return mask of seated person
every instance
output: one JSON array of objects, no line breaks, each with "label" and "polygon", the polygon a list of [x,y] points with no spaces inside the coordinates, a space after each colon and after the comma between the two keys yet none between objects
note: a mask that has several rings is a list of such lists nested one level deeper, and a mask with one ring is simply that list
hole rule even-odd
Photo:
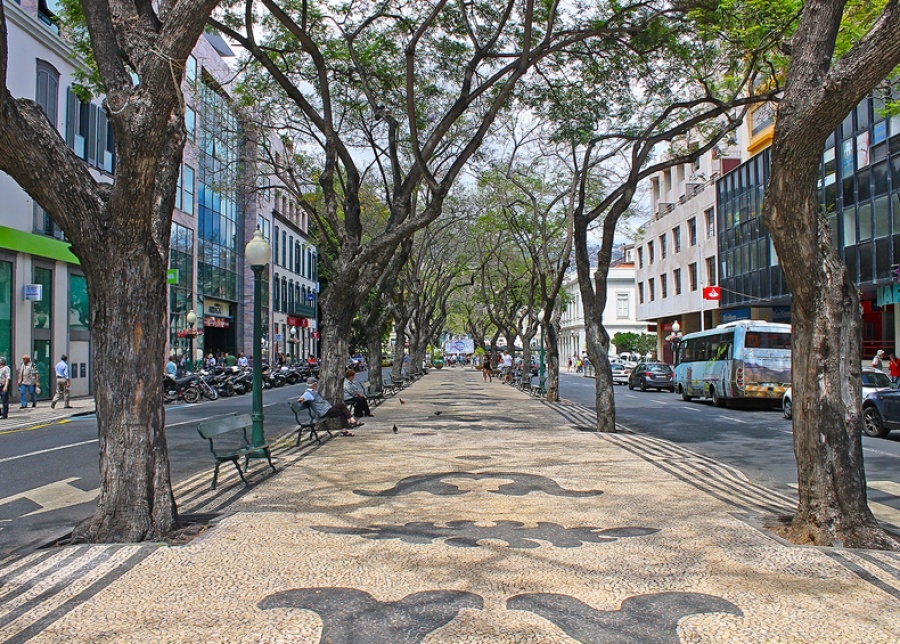
[{"label": "seated person", "polygon": [[298,402],[308,401],[312,408],[320,417],[327,418],[341,418],[342,435],[347,436],[353,436],[353,433],[348,430],[352,427],[359,427],[365,424],[352,418],[352,414],[347,405],[340,401],[332,405],[319,394],[318,389],[318,380],[314,377],[307,378],[307,389]]},{"label": "seated person", "polygon": [[354,414],[358,417],[363,416],[368,417],[372,417],[365,393],[360,385],[354,382],[356,373],[353,369],[347,369],[345,373],[345,379],[343,383],[344,398],[344,402],[348,404],[352,404],[354,408]]}]

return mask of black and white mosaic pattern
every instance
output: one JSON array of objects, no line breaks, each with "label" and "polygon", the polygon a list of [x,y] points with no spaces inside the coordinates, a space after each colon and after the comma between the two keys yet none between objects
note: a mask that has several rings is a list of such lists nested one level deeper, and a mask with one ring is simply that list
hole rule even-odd
[{"label": "black and white mosaic pattern", "polygon": [[404,525],[376,525],[364,528],[352,528],[321,526],[312,526],[314,530],[330,534],[355,535],[374,540],[398,539],[406,543],[417,544],[427,544],[442,538],[447,545],[458,547],[477,547],[481,540],[500,540],[506,542],[508,547],[526,549],[539,547],[541,540],[559,548],[574,548],[590,543],[609,543],[624,538],[645,536],[656,533],[658,529],[639,527],[629,527],[606,529],[591,527],[581,527],[567,528],[554,522],[539,522],[536,527],[526,528],[524,523],[516,521],[497,521],[491,526],[477,525],[475,521],[462,520],[448,522],[442,526],[429,522],[411,522]]},{"label": "black and white mosaic pattern", "polygon": [[602,490],[570,490],[562,487],[552,479],[539,475],[517,472],[491,472],[475,473],[450,471],[405,477],[391,488],[383,491],[353,490],[356,495],[371,497],[397,497],[419,492],[426,492],[436,496],[456,496],[468,494],[470,490],[465,490],[445,479],[460,479],[478,481],[497,479],[508,480],[512,482],[500,484],[496,490],[489,490],[490,493],[508,496],[525,496],[533,492],[542,492],[550,496],[575,498],[594,497],[604,494]]}]

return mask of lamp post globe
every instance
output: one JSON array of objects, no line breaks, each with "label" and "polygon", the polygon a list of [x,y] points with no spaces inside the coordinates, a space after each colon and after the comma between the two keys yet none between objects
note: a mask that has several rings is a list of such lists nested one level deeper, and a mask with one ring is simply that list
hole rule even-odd
[{"label": "lamp post globe", "polygon": [[196,358],[194,345],[196,334],[195,326],[197,321],[197,316],[193,309],[188,311],[186,317],[186,321],[189,327],[190,354],[189,355],[188,366],[192,373],[194,370],[194,362]]},{"label": "lamp post globe", "polygon": [[673,333],[677,335],[681,330],[680,324],[679,324],[678,320],[675,320],[672,324],[671,329]]},{"label": "lamp post globe", "polygon": [[253,353],[252,402],[251,416],[252,420],[252,442],[254,446],[264,445],[264,426],[262,386],[262,322],[261,318],[262,276],[271,258],[272,251],[271,247],[265,240],[261,231],[257,228],[251,240],[245,245],[245,258],[250,265],[254,275]]}]

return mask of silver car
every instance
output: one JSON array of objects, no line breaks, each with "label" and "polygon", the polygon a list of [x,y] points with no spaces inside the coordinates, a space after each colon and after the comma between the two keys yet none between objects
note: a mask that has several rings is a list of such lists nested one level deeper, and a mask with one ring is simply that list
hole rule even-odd
[{"label": "silver car", "polygon": [[[882,371],[871,367],[867,367],[862,370],[861,376],[862,386],[862,397],[864,398],[870,393],[877,391],[891,389],[891,383],[889,377]],[[792,386],[784,393],[782,404],[783,414],[786,419],[792,419]]]}]

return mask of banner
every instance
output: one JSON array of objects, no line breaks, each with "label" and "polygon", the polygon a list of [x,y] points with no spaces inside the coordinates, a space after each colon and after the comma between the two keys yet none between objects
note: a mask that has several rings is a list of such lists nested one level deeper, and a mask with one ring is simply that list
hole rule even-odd
[{"label": "banner", "polygon": [[444,354],[470,354],[474,352],[474,339],[462,339],[460,340],[447,341],[444,346]]}]

